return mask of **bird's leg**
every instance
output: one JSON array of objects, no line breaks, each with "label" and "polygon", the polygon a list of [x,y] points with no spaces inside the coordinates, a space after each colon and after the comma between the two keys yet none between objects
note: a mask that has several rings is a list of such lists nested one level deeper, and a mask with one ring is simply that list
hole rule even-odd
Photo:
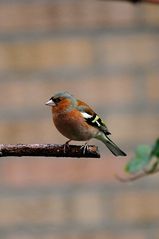
[{"label": "bird's leg", "polygon": [[87,142],[83,145],[82,145],[80,149],[83,150],[83,154],[85,154],[88,149],[88,142]]},{"label": "bird's leg", "polygon": [[70,140],[66,141],[67,142],[63,145],[64,147],[64,153],[66,153],[66,148],[69,148],[69,142],[72,140]]}]

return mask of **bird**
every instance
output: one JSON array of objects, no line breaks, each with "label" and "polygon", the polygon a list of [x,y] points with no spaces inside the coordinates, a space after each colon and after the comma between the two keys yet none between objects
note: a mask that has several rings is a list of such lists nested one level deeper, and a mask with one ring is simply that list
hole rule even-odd
[{"label": "bird", "polygon": [[119,148],[110,138],[111,137],[107,136],[111,134],[103,120],[91,109],[89,105],[82,101],[76,98],[71,94],[65,91],[54,94],[45,104],[52,107],[52,116],[54,124],[58,131],[69,140],[64,144],[68,146],[72,140],[79,141],[86,141],[84,148],[85,150],[87,146],[87,142],[91,139],[94,138],[103,142],[112,153],[113,155],[118,156],[126,156],[126,153]]}]

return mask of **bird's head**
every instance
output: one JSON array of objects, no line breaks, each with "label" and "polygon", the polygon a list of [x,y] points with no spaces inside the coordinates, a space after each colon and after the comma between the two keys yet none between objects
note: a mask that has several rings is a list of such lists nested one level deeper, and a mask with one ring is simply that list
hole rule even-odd
[{"label": "bird's head", "polygon": [[51,107],[56,108],[58,107],[60,111],[61,106],[62,108],[63,106],[63,109],[67,107],[67,108],[71,106],[74,102],[75,99],[70,93],[66,92],[61,92],[59,93],[58,93],[51,97],[45,104],[48,106],[53,106]]}]

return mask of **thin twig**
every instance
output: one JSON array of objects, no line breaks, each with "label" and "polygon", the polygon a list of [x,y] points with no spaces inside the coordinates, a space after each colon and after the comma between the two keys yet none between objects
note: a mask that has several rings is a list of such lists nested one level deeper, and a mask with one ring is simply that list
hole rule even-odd
[{"label": "thin twig", "polygon": [[28,156],[35,156],[54,157],[67,157],[82,158],[80,157],[87,158],[100,158],[100,153],[99,155],[98,148],[94,145],[89,145],[87,146],[87,150],[83,150],[80,145],[71,145],[64,147],[64,145],[54,144],[18,144],[14,145],[10,144],[0,144],[0,157],[17,156],[17,157]]},{"label": "thin twig", "polygon": [[145,170],[141,172],[140,172],[137,174],[127,177],[122,177],[118,175],[115,175],[116,179],[121,182],[129,182],[134,181],[138,179],[142,178],[146,176],[154,174],[158,172],[159,172],[159,169],[154,170],[156,171],[145,171]]},{"label": "thin twig", "polygon": [[129,182],[134,181],[138,179],[142,178],[150,174],[144,172],[140,172],[140,173],[130,176],[126,177],[118,176],[120,175],[115,175],[116,179],[121,182]]},{"label": "thin twig", "polygon": [[158,169],[159,161],[158,157],[153,157],[152,155],[151,161],[148,162],[150,163],[139,172],[133,174],[129,174],[131,175],[127,177],[118,176],[120,175],[115,175],[116,179],[121,182],[127,182],[134,181],[138,179],[142,178],[146,176],[154,174],[158,172],[159,172],[159,167]]}]

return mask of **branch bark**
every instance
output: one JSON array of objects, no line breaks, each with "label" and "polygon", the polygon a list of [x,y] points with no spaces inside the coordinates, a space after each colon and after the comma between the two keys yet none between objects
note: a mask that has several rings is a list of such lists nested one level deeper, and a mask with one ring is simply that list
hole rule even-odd
[{"label": "branch bark", "polygon": [[15,156],[19,157],[26,156],[35,156],[54,157],[65,157],[82,158],[80,157],[87,158],[100,158],[100,153],[99,155],[98,148],[94,145],[88,145],[84,153],[84,151],[81,147],[80,145],[71,145],[67,146],[55,144],[18,144],[14,145],[10,144],[0,144],[0,157],[4,157]]}]

